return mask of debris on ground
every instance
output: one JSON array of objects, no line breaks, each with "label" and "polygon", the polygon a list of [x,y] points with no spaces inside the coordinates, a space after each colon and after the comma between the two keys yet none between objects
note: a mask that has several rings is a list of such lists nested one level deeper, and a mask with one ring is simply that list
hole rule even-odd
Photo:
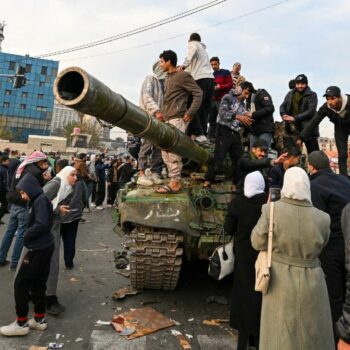
[{"label": "debris on ground", "polygon": [[95,325],[96,327],[101,326],[110,326],[111,324],[111,322],[109,321],[105,321],[99,320],[95,322]]},{"label": "debris on ground", "polygon": [[98,243],[98,245],[104,248],[108,248],[108,245],[106,245],[102,243]]},{"label": "debris on ground", "polygon": [[124,248],[128,250],[133,243],[133,240],[130,240],[126,241],[120,244],[124,247]]},{"label": "debris on ground", "polygon": [[[124,277],[129,278],[130,276],[130,269],[126,268],[127,269],[117,269],[115,272],[123,276]],[[129,264],[128,266],[130,266]]]},{"label": "debris on ground", "polygon": [[79,280],[74,277],[70,278],[70,281],[73,282],[79,282],[77,281]]},{"label": "debris on ground", "polygon": [[186,338],[189,338],[187,339],[192,340],[193,338],[193,336],[189,334],[185,334]]},{"label": "debris on ground", "polygon": [[83,338],[79,337],[75,339],[75,342],[80,342],[84,340]]},{"label": "debris on ground", "polygon": [[204,325],[215,326],[219,326],[223,323],[229,323],[229,320],[227,319],[213,319],[209,320],[205,320],[202,322]]},{"label": "debris on ground", "polygon": [[188,322],[193,322],[194,320],[194,318],[190,318],[189,320],[188,318]]},{"label": "debris on ground", "polygon": [[119,300],[124,298],[128,295],[136,295],[140,293],[139,291],[131,287],[125,287],[119,289],[113,293],[112,298],[115,300]]},{"label": "debris on ground", "polygon": [[31,350],[48,350],[48,347],[35,346],[33,345],[28,349]]},{"label": "debris on ground", "polygon": [[191,346],[182,333],[176,330],[172,330],[171,333],[174,336],[179,340],[181,347],[185,350],[189,350],[193,348]]},{"label": "debris on ground", "polygon": [[116,331],[121,334],[126,332],[128,328],[129,330],[136,329],[133,333],[129,335],[125,335],[127,339],[131,340],[139,337],[154,333],[159,330],[170,327],[175,325],[175,323],[154,309],[150,307],[144,307],[146,308],[135,309],[118,315],[114,315],[112,320],[112,324]]},{"label": "debris on ground", "polygon": [[62,349],[64,347],[64,343],[62,343],[50,342],[47,347],[47,349],[51,350],[52,349]]},{"label": "debris on ground", "polygon": [[228,301],[226,297],[224,296],[210,296],[206,298],[206,302],[209,304],[214,303],[225,305],[228,305]]},{"label": "debris on ground", "polygon": [[120,252],[116,251],[113,252],[114,257],[115,267],[118,269],[126,269],[128,266],[129,265],[128,252],[124,251]]}]

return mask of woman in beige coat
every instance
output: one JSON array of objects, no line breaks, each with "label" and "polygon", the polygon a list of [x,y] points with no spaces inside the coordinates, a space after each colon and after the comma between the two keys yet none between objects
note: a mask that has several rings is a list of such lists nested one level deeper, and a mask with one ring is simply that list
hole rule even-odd
[{"label": "woman in beige coat", "polygon": [[[284,178],[284,184],[281,192],[282,200],[275,202],[274,213],[272,260],[271,271],[271,279],[268,293],[263,296],[260,333],[260,350],[331,350],[335,349],[329,300],[324,276],[318,258],[323,248],[327,243],[330,232],[330,218],[327,214],[313,207],[311,203],[310,184],[306,173],[303,169],[295,167],[286,171]],[[261,217],[253,230],[251,239],[253,247],[257,250],[267,250],[269,219],[269,203],[263,206]]]}]

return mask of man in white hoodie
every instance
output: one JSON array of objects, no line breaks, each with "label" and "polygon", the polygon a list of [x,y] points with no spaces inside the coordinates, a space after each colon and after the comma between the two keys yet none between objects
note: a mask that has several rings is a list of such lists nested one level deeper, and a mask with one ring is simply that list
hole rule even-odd
[{"label": "man in white hoodie", "polygon": [[191,33],[188,44],[188,53],[182,65],[177,69],[188,71],[192,76],[203,92],[203,96],[201,105],[196,117],[192,119],[188,129],[188,134],[196,139],[196,141],[202,143],[207,141],[206,134],[207,136],[208,121],[214,89],[214,78],[209,58],[206,49],[206,45],[201,42],[201,36],[197,33]]},{"label": "man in white hoodie", "polygon": [[326,89],[324,96],[326,98],[326,102],[321,106],[317,113],[301,133],[299,142],[304,142],[325,117],[328,117],[330,121],[334,124],[334,135],[338,152],[339,171],[341,175],[348,177],[347,159],[348,157],[348,140],[350,133],[350,95],[342,94],[340,88],[336,86],[331,86]]}]

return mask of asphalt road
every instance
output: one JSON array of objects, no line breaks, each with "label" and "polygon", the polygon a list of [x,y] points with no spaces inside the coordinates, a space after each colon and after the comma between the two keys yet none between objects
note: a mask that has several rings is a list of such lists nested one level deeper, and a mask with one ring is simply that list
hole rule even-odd
[{"label": "asphalt road", "polygon": [[[93,350],[155,350],[160,349],[169,350],[182,349],[178,338],[171,334],[172,329],[180,331],[188,340],[193,350],[232,350],[236,348],[236,336],[226,322],[219,326],[203,325],[203,320],[218,319],[229,319],[229,306],[215,303],[208,304],[206,300],[208,296],[223,296],[230,300],[231,281],[216,282],[209,278],[206,273],[207,265],[195,261],[184,264],[178,288],[173,292],[157,291],[143,291],[137,295],[127,297],[120,301],[114,301],[111,297],[112,293],[119,288],[129,286],[129,279],[116,273],[113,255],[113,250],[122,251],[121,243],[126,241],[111,230],[113,226],[109,208],[99,212],[95,211],[84,215],[88,222],[79,226],[77,246],[78,250],[75,261],[76,267],[72,270],[67,270],[61,265],[59,288],[59,300],[66,308],[66,312],[57,317],[48,315],[48,328],[45,332],[31,331],[28,336],[17,338],[6,338],[0,335],[0,350],[27,350],[32,345],[44,346],[51,342],[64,343],[64,350],[88,349]],[[141,308],[146,304],[180,324],[134,340],[127,340],[114,331],[111,326],[94,326],[97,320],[110,321],[113,315],[128,311],[132,308]],[[0,267],[0,325],[8,324],[15,319],[13,288],[14,272],[5,267]],[[6,225],[0,225],[0,238],[2,238]],[[9,220],[7,215],[3,221]]]}]

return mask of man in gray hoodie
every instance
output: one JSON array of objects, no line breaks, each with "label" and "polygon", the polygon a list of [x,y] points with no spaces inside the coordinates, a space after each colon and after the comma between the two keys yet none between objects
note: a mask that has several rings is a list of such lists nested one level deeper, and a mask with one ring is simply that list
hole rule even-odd
[{"label": "man in gray hoodie", "polygon": [[211,67],[209,57],[206,50],[206,45],[201,42],[201,36],[197,33],[191,33],[188,44],[188,53],[182,65],[177,69],[181,70],[185,70],[189,72],[203,92],[203,97],[201,105],[197,114],[192,120],[188,129],[188,134],[194,138],[199,143],[207,142],[206,134],[207,135],[208,120],[210,112],[212,98],[214,93],[214,78]]}]

